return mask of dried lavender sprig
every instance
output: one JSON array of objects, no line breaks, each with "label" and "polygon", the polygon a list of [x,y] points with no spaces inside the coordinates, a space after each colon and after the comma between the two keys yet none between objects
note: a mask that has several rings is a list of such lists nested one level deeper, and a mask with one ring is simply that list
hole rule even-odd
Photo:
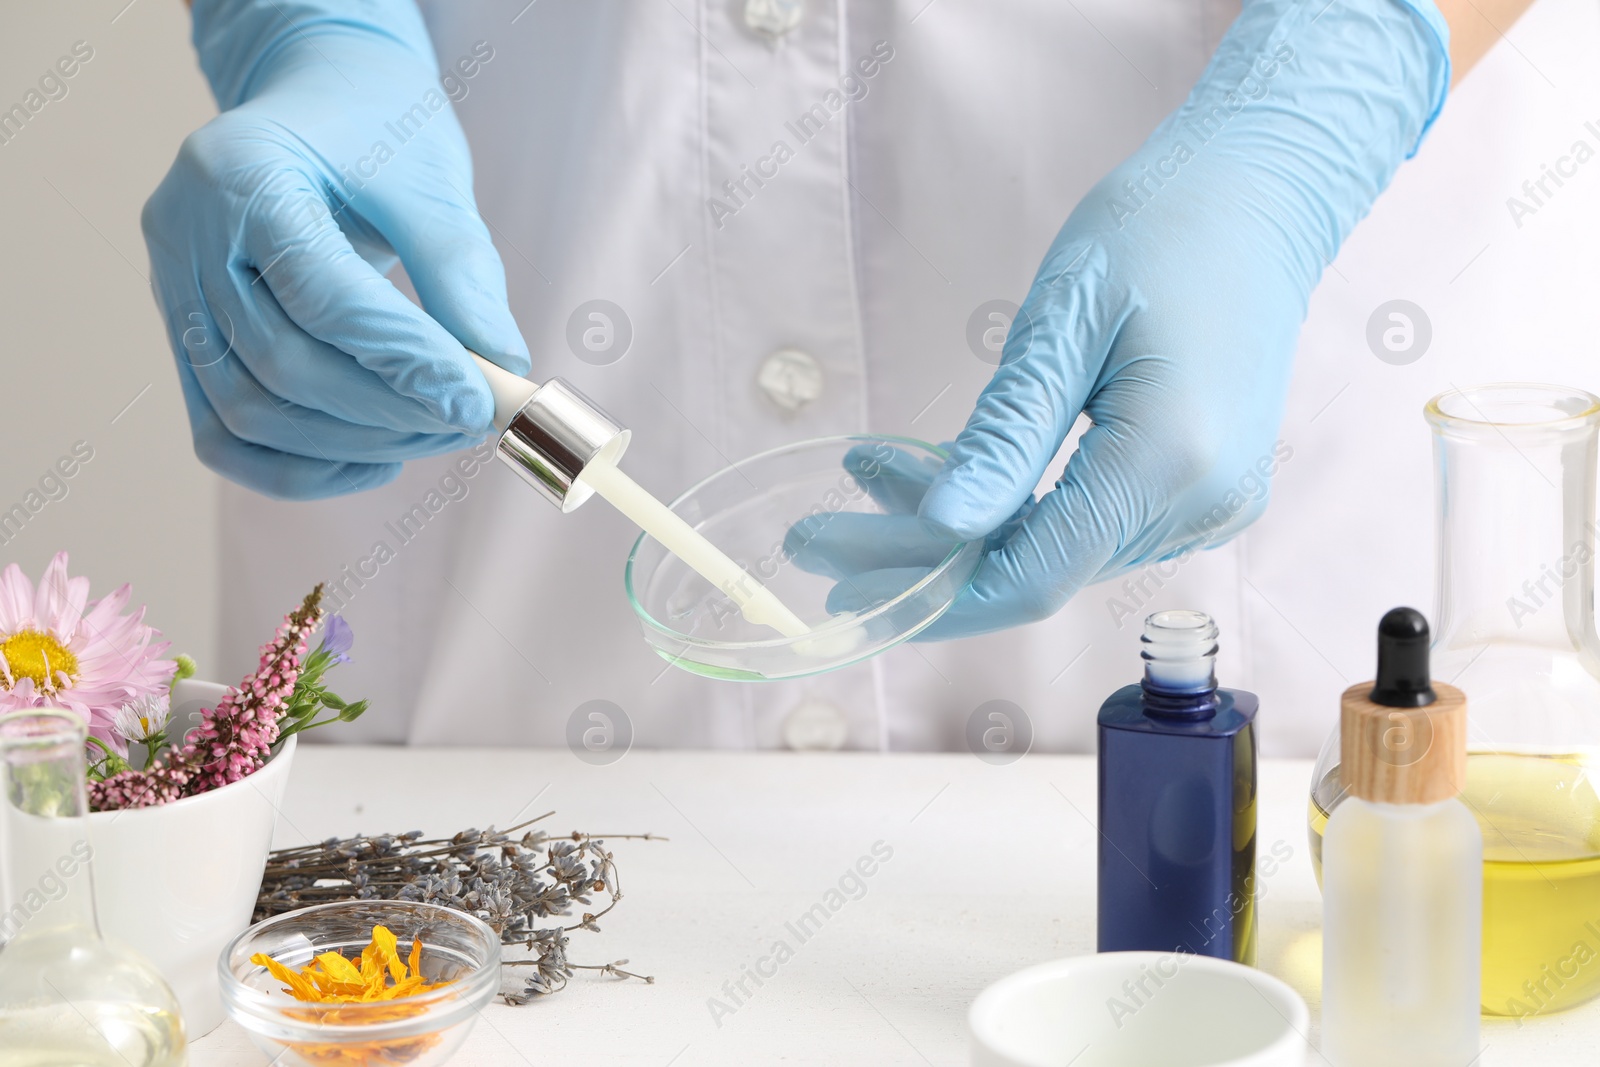
[{"label": "dried lavender sprig", "polygon": [[[276,850],[271,854],[257,903],[256,920],[307,904],[347,899],[407,899],[441,904],[481,917],[499,933],[503,944],[536,953],[533,958],[503,961],[506,967],[529,966],[536,969],[521,993],[502,993],[505,1001],[516,1004],[560,990],[576,970],[594,970],[621,978],[636,978],[653,984],[654,978],[622,969],[627,960],[595,965],[571,964],[566,957],[569,933],[581,929],[599,932],[598,921],[619,904],[623,894],[613,854],[605,848],[605,839],[667,840],[655,834],[592,835],[576,831],[562,838],[526,828],[555,814],[548,812],[502,831],[469,829],[447,838],[422,838],[420,832],[328,839],[319,843]],[[607,896],[602,909],[583,912],[577,924],[540,927],[538,920],[570,915],[574,904],[590,905],[594,894]]]},{"label": "dried lavender sprig", "polygon": [[[628,964],[628,959],[621,959],[608,964],[592,965],[568,964],[572,970],[593,970],[626,978],[631,978],[641,980],[648,984],[653,984],[655,980],[653,976],[637,974],[622,969],[622,965]],[[502,966],[516,966],[533,965],[538,961],[530,960],[506,961]]]}]

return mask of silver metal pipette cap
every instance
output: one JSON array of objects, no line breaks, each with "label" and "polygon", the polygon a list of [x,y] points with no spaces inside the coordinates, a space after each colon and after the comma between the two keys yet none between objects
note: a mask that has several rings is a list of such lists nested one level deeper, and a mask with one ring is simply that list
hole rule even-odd
[{"label": "silver metal pipette cap", "polygon": [[565,513],[574,510],[593,494],[591,487],[576,480],[586,465],[603,453],[608,461],[615,462],[624,453],[631,435],[600,408],[563,379],[553,378],[544,383],[515,415],[500,438],[497,450],[499,457],[525,481]]},{"label": "silver metal pipette cap", "polygon": [[497,454],[517,475],[565,513],[576,509],[594,493],[591,487],[577,480],[584,468],[598,457],[614,463],[622,457],[632,435],[589,398],[561,378],[553,378],[538,386],[474,355],[490,384],[496,402],[495,425],[504,427],[497,445]]}]

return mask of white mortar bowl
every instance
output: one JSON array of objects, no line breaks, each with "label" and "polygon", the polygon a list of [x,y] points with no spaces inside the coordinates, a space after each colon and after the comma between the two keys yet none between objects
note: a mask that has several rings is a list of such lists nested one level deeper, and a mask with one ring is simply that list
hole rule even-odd
[{"label": "white mortar bowl", "polygon": [[1117,952],[1068,958],[1031,967],[999,980],[979,994],[968,1013],[972,1067],[1121,1067],[1132,1064],[1168,1067],[1302,1067],[1307,1052],[1308,1008],[1298,994],[1283,982],[1263,972],[1225,960],[1179,953]]},{"label": "white mortar bowl", "polygon": [[[179,999],[189,1040],[193,1041],[217,1026],[225,1017],[218,989],[217,959],[226,945],[249,926],[298,738],[291,737],[264,767],[245,779],[206,793],[151,808],[91,814],[95,903],[102,931],[109,938],[131,946],[156,965]],[[228,690],[221,684],[186,680],[175,687],[172,703],[175,722],[188,727],[200,708],[214,708]]]}]

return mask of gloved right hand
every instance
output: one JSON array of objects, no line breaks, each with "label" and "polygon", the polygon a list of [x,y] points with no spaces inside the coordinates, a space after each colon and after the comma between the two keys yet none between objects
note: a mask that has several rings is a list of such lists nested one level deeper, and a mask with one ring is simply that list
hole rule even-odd
[{"label": "gloved right hand", "polygon": [[[872,490],[887,516],[857,516],[806,542],[798,528],[786,544],[801,567],[836,578],[829,611],[861,611],[901,594],[954,543],[984,538],[989,550],[969,588],[920,638],[945,640],[1045,619],[1090,583],[1225,542],[1265,507],[1266,480],[1291,450],[1277,437],[1296,339],[1317,278],[1441,107],[1449,80],[1447,27],[1430,0],[1249,0],[1185,103],[1133,155],[1086,194],[1057,235],[1012,326],[998,367],[939,473],[898,469],[892,496]],[[1092,421],[1051,491],[1032,497],[1080,414]]]},{"label": "gloved right hand", "polygon": [[[157,299],[165,314],[199,459],[220,474],[272,497],[306,499],[357,491],[392,481],[404,460],[465,448],[490,431],[493,399],[467,348],[521,375],[530,369],[528,352],[508,308],[502,264],[474,204],[469,149],[444,91],[425,26],[412,0],[194,0],[194,40],[222,114],[190,136],[142,214]],[[384,276],[399,260],[424,306],[419,309]]]}]

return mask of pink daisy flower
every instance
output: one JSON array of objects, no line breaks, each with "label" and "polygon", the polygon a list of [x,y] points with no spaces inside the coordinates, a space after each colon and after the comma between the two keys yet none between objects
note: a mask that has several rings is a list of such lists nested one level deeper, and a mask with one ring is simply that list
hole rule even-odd
[{"label": "pink daisy flower", "polygon": [[131,594],[127,583],[97,601],[89,601],[89,578],[67,576],[67,552],[56,554],[35,588],[15,563],[0,571],[0,714],[29,707],[52,706],[68,708],[85,717],[90,732],[120,750],[124,744],[112,728],[114,716],[123,705],[163,692],[175,672],[176,662],[160,657],[169,646],[152,627],[143,624],[144,606],[129,614],[123,613]]}]

